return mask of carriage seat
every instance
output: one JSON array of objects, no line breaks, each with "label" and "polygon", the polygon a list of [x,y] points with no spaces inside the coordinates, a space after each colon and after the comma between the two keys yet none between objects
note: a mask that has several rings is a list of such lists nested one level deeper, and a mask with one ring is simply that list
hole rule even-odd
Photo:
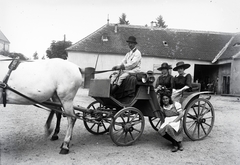
[{"label": "carriage seat", "polygon": [[193,93],[200,92],[201,86],[201,84],[199,83],[192,83],[192,86],[190,90],[187,90],[183,92],[183,96],[182,97],[183,99],[187,97]]},{"label": "carriage seat", "polygon": [[136,75],[138,74],[131,74],[125,79],[124,79],[121,85],[118,90],[114,93],[113,97],[117,99],[120,99],[126,97],[134,97],[136,93],[137,80]]}]

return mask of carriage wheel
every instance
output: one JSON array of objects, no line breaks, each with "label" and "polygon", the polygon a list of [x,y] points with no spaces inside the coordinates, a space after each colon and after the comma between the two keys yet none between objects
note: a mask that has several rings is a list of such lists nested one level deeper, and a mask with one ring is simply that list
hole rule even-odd
[{"label": "carriage wheel", "polygon": [[149,115],[148,119],[149,117],[149,121],[152,127],[155,131],[158,131],[158,129],[161,123],[161,119],[156,117],[150,117]]},{"label": "carriage wheel", "polygon": [[129,108],[125,108],[116,113],[111,123],[110,128],[110,134],[112,141],[116,144],[120,146],[125,146],[130,145],[136,141],[142,135],[144,128],[145,123],[143,114],[142,113],[142,112],[137,109],[132,107],[127,107]]},{"label": "carriage wheel", "polygon": [[[91,133],[95,135],[98,135],[103,134],[110,131],[109,130],[110,120],[105,118],[104,118],[103,114],[95,114],[93,117],[92,115],[87,113],[83,113],[83,117],[86,119],[87,118],[93,119],[94,120],[90,121],[83,120],[84,125],[87,130]],[[88,105],[87,109],[92,109],[94,110],[99,109],[104,107],[100,102],[96,101],[95,101]]]},{"label": "carriage wheel", "polygon": [[202,98],[197,98],[199,99],[194,100],[188,105],[184,114],[183,123],[183,127],[186,134],[191,140],[200,140],[205,138],[211,131],[213,127],[214,123],[215,116],[213,107],[211,103],[206,99]]}]

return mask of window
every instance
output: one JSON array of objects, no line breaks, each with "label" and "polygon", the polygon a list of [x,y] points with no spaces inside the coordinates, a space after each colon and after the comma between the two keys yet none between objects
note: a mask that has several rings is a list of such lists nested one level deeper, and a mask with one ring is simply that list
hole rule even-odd
[{"label": "window", "polygon": [[167,48],[168,44],[167,41],[162,41],[164,46],[166,46]]}]

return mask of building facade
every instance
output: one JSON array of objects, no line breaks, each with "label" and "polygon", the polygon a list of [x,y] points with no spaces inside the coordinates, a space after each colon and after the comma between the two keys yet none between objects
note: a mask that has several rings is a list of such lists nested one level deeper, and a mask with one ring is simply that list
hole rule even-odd
[{"label": "building facade", "polygon": [[1,30],[0,31],[0,52],[5,51],[9,52],[9,48],[10,42],[9,41],[4,34],[3,34]]},{"label": "building facade", "polygon": [[[238,44],[238,34],[230,33],[207,32],[175,29],[165,29],[153,27],[127,25],[107,24],[102,27],[73,45],[67,49],[68,55],[68,60],[73,62],[82,68],[92,67],[98,70],[108,70],[120,62],[129,50],[126,40],[127,40],[129,36],[135,36],[138,42],[137,47],[142,52],[142,62],[141,67],[142,71],[153,70],[158,75],[157,67],[161,65],[161,63],[166,62],[174,67],[178,61],[183,61],[190,64],[192,66],[185,72],[192,74],[194,82],[199,82],[202,86],[202,90],[207,90],[210,88],[220,94],[240,94],[239,88],[235,82],[236,80],[239,84],[239,61],[240,43]],[[95,75],[96,78],[107,78],[111,73],[103,73]],[[177,74],[176,72],[172,71],[173,76]]]}]

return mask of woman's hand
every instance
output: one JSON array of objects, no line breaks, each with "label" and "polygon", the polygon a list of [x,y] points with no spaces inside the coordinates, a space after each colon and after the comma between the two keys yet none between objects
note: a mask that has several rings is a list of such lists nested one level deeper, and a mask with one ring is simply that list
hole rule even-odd
[{"label": "woman's hand", "polygon": [[159,84],[157,88],[155,88],[155,92],[159,92],[157,91],[161,90],[162,86],[160,85]]}]

